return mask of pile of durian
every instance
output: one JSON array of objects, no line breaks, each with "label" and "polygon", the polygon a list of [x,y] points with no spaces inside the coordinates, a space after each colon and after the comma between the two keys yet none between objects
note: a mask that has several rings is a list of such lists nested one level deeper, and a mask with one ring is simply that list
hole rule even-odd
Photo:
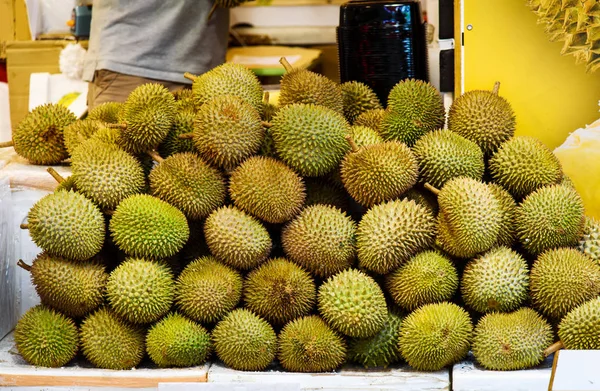
[{"label": "pile of durian", "polygon": [[269,104],[258,78],[244,66],[227,63],[193,79],[192,89],[173,94],[156,83],[135,88],[125,103],[107,103],[92,109],[85,120],[77,120],[63,107],[49,104],[34,109],[13,132],[16,152],[37,164],[53,164],[69,158],[73,174],[66,179],[49,169],[59,183],[56,191],[40,199],[30,210],[24,227],[43,252],[30,264],[18,262],[30,275],[42,302],[20,318],[14,334],[17,349],[29,364],[59,368],[80,354],[97,368],[130,369],[150,360],[158,367],[187,367],[218,360],[233,369],[254,371],[275,368],[301,372],[333,371],[349,361],[371,368],[406,362],[416,370],[435,371],[458,362],[471,350],[479,365],[492,370],[511,370],[535,366],[556,349],[600,349],[600,223],[584,215],[584,205],[550,149],[535,138],[515,136],[515,114],[496,86],[492,91],[470,91],[455,99],[447,118],[440,92],[426,82],[404,79],[391,90],[385,108],[370,88],[358,82],[339,84],[311,71],[293,68],[282,58],[285,68],[278,105]]}]

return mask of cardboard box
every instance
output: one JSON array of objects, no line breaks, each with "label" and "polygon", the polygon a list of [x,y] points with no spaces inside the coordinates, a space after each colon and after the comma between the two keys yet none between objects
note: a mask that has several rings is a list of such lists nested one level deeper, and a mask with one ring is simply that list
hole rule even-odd
[{"label": "cardboard box", "polygon": [[0,0],[0,59],[6,56],[6,48],[7,42],[14,41],[28,41],[32,39],[29,24],[27,9],[25,2],[25,0]]}]

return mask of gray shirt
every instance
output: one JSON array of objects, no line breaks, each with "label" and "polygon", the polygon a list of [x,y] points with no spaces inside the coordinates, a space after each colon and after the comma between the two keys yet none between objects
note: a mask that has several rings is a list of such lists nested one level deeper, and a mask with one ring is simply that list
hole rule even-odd
[{"label": "gray shirt", "polygon": [[83,79],[92,82],[95,70],[106,69],[125,74],[148,78],[189,84],[191,82],[183,77],[184,72],[201,74],[225,61],[229,26],[229,9],[218,8],[207,24],[207,16],[214,0],[94,0],[93,7],[89,47],[85,59]]}]

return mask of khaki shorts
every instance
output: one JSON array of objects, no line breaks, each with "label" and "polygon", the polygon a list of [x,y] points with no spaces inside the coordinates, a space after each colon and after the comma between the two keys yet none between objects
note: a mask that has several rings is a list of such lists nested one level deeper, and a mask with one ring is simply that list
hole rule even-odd
[{"label": "khaki shorts", "polygon": [[129,94],[137,87],[146,83],[159,83],[163,85],[172,92],[191,87],[187,84],[158,80],[124,74],[108,70],[98,70],[95,73],[93,82],[89,83],[87,100],[88,104],[88,111],[102,103],[109,102],[124,102]]}]

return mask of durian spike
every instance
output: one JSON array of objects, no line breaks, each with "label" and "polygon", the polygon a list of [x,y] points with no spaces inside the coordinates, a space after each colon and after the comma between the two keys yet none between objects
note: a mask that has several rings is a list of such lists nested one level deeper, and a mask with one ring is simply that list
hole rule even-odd
[{"label": "durian spike", "polygon": [[216,10],[217,6],[217,5],[216,1],[215,1],[207,17],[207,21],[209,21],[213,15]]},{"label": "durian spike", "polygon": [[187,72],[185,73],[184,74],[184,78],[189,79],[187,80],[195,81],[197,78],[198,77],[188,72]]},{"label": "durian spike", "polygon": [[182,134],[178,135],[178,138],[183,139],[192,139],[193,137],[193,133],[184,133],[186,134]]},{"label": "durian spike", "polygon": [[54,168],[48,166],[47,171],[59,184],[65,181],[65,178],[60,175]]},{"label": "durian spike", "polygon": [[349,144],[351,148],[352,152],[357,152],[359,151],[359,147],[358,146],[354,140],[352,135],[348,135],[345,137]]},{"label": "durian spike", "polygon": [[497,95],[498,95],[500,86],[500,82],[498,81],[496,81],[493,88],[492,92]]},{"label": "durian spike", "polygon": [[21,224],[20,225],[20,229],[27,230],[29,229],[29,224],[25,223]]},{"label": "durian spike", "polygon": [[31,266],[25,263],[23,260],[19,259],[17,263],[17,267],[18,266],[25,270],[29,272],[31,271]]},{"label": "durian spike", "polygon": [[263,102],[264,104],[268,104],[269,102],[269,98],[270,96],[268,91],[264,91],[263,96]]},{"label": "durian spike", "polygon": [[428,190],[433,193],[433,194],[437,196],[439,193],[441,191],[430,184],[429,183],[425,183],[424,186],[424,188]]},{"label": "durian spike", "polygon": [[107,128],[125,129],[127,128],[127,125],[124,123],[114,123],[116,124],[110,123],[112,124],[107,124]]},{"label": "durian spike", "polygon": [[547,348],[543,351],[544,356],[547,357],[553,353],[554,353],[559,350],[564,348],[565,347],[562,341],[558,341]]},{"label": "durian spike", "polygon": [[262,125],[267,128],[271,128],[272,126],[272,124],[271,123],[266,121],[262,121]]},{"label": "durian spike", "polygon": [[159,163],[163,162],[164,160],[156,151],[152,150],[146,152],[153,160]]},{"label": "durian spike", "polygon": [[577,7],[579,4],[579,0],[562,0],[562,4],[561,8],[564,10],[568,8],[570,8]]},{"label": "durian spike", "polygon": [[4,142],[0,142],[0,148],[3,148],[10,147],[14,146],[14,142],[12,140],[10,141]]},{"label": "durian spike", "polygon": [[280,62],[286,71],[286,73],[289,73],[293,71],[294,69],[292,66],[285,57],[281,57]]}]

